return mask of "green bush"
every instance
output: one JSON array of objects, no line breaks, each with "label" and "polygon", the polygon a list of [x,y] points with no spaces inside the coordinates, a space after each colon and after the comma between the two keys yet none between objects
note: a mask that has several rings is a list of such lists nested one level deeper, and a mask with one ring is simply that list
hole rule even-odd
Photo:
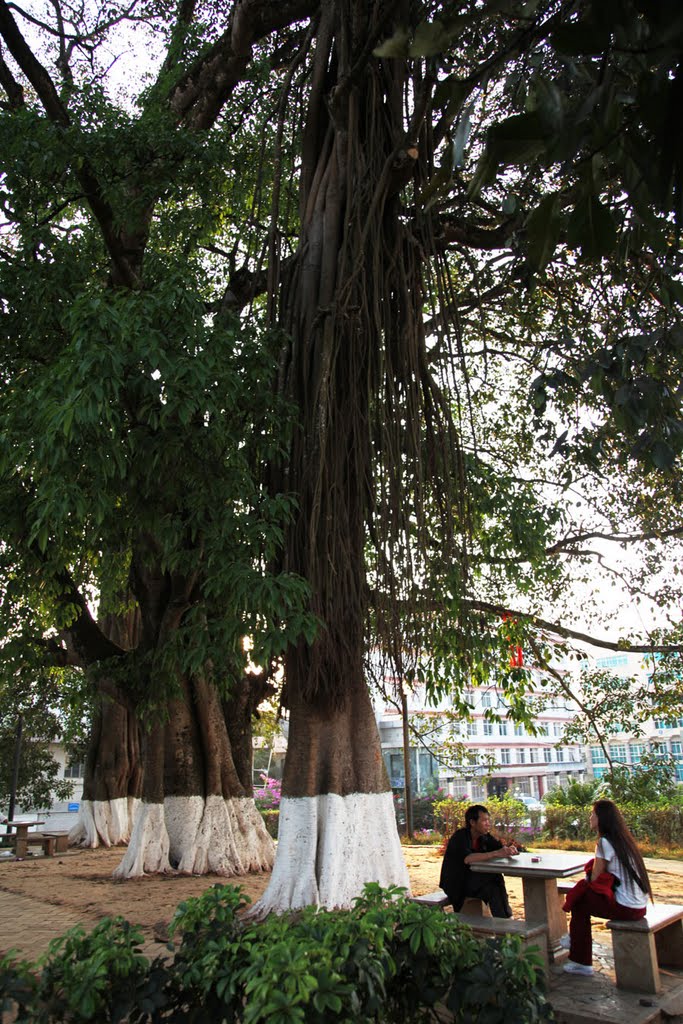
[{"label": "green bush", "polygon": [[[620,803],[619,807],[629,828],[640,843],[649,843],[656,846],[677,848],[683,846],[683,806],[676,804],[655,807],[645,804]],[[543,838],[547,840],[559,839],[594,840],[597,836],[591,829],[589,823],[591,804],[584,806],[571,806],[547,805]]]},{"label": "green bush", "polygon": [[267,830],[273,839],[278,839],[279,823],[279,809],[270,809],[266,810],[260,810]]},{"label": "green bush", "polygon": [[[529,811],[522,802],[511,797],[500,798],[490,797],[484,803],[490,813],[493,833],[503,842],[514,842],[523,846],[541,832],[541,811]],[[435,825],[446,841],[455,830],[464,826],[465,814],[472,801],[456,800],[450,797],[437,803],[435,807]]]},{"label": "green bush", "polygon": [[140,930],[121,918],[105,918],[87,935],[79,925],[50,943],[47,954],[36,963],[34,970],[28,962],[14,962],[9,954],[0,961],[0,1004],[6,1013],[12,1004],[17,1008],[16,1024],[51,1024],[58,1021],[112,1023],[154,1020],[153,1015],[167,1003],[163,990],[167,980],[154,992],[154,979],[159,966],[158,961],[151,964],[141,951],[144,937]]},{"label": "green bush", "polygon": [[241,917],[247,900],[238,888],[220,885],[179,906],[171,926],[172,934],[180,936],[173,963],[159,960],[150,963],[139,953],[140,933],[122,920],[104,921],[88,937],[76,929],[55,943],[40,973],[7,957],[0,961],[0,996],[4,1009],[17,1011],[16,1023],[52,1024],[57,1021],[197,1024],[212,1021],[228,1024],[330,1024],[348,1022],[391,1024],[432,1020],[435,1005],[447,1004],[459,1024],[501,1024],[513,1020],[518,1024],[554,1019],[544,995],[545,976],[539,951],[524,948],[517,936],[482,943],[453,915],[440,914],[406,900],[397,889],[384,890],[371,883],[349,912],[303,911],[257,923]]}]

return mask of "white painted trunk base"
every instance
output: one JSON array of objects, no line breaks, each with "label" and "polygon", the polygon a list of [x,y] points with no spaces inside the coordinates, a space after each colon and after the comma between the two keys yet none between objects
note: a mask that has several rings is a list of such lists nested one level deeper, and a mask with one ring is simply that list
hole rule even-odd
[{"label": "white painted trunk base", "polygon": [[136,814],[140,801],[131,797],[123,797],[108,801],[95,801],[85,800],[81,802],[78,819],[69,834],[69,844],[87,848],[96,848],[101,845],[108,847],[127,844],[129,842]]},{"label": "white painted trunk base", "polygon": [[215,795],[207,797],[167,797],[163,804],[143,804],[138,814],[127,852],[113,877],[124,878],[138,877],[144,874],[177,871],[190,874],[212,873],[226,877],[271,869],[274,861],[275,846],[251,797],[228,799]]},{"label": "white painted trunk base", "polygon": [[398,885],[410,891],[408,874],[397,830],[392,793],[352,794],[346,797],[330,794],[299,798],[283,798],[280,807],[277,857],[269,885],[262,897],[249,911],[249,916],[260,918],[271,912],[278,913],[313,905],[329,909],[350,908],[366,882],[376,882],[383,886]]}]

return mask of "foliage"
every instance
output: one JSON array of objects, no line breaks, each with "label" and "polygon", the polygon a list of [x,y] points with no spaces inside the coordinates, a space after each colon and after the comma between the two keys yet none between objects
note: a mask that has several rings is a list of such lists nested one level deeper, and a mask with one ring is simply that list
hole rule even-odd
[{"label": "foliage", "polygon": [[281,780],[268,777],[265,773],[262,773],[262,783],[261,787],[254,790],[254,800],[258,809],[262,811],[275,810],[279,808],[281,797],[281,789],[282,785]]},{"label": "foliage", "polygon": [[164,999],[160,992],[153,993],[153,980],[157,967],[141,953],[144,937],[140,929],[121,918],[105,918],[87,935],[79,925],[51,942],[47,954],[37,962],[34,972],[26,961],[15,965],[8,955],[0,962],[3,1000],[14,1000],[20,1006],[16,1021],[43,1024],[59,1021],[87,1022],[98,1021],[114,1024],[152,1019],[151,1014],[163,1004]]},{"label": "foliage", "polygon": [[[518,936],[480,942],[452,915],[436,914],[401,897],[400,891],[370,884],[349,912],[322,912],[309,907],[294,916],[270,916],[263,924],[241,919],[247,901],[238,888],[220,885],[178,907],[171,930],[180,936],[173,961],[147,962],[139,953],[140,933],[120,920],[102,922],[89,937],[75,931],[57,941],[40,976],[32,976],[29,964],[0,960],[0,994],[5,1004],[19,1004],[17,1022],[96,1021],[150,1021],[197,1022],[206,1021],[323,1024],[353,1020],[390,1024],[433,1019],[434,1006],[445,1001],[460,1024],[478,1021],[501,1024],[512,1019],[521,1024],[553,1019],[544,995],[545,976],[539,952],[523,948]],[[60,950],[67,960],[60,968],[55,959]]]},{"label": "foliage", "polygon": [[266,828],[269,834],[274,839],[278,839],[279,825],[279,816],[280,812],[278,808],[277,810],[266,810],[261,812]]},{"label": "foliage", "polygon": [[628,803],[636,805],[660,805],[669,803],[678,789],[676,771],[677,763],[673,755],[650,750],[643,753],[639,764],[632,765],[615,762],[602,778],[598,794],[609,797],[619,804]]},{"label": "foliage", "polygon": [[590,780],[582,782],[572,779],[563,787],[554,787],[547,792],[543,799],[546,806],[590,806],[596,795],[600,780]]},{"label": "foliage", "polygon": [[[414,830],[432,830],[435,825],[435,807],[444,797],[443,790],[436,789],[431,792],[414,795],[412,801],[412,821]],[[405,800],[403,795],[394,794],[394,808],[398,826],[405,825]]]},{"label": "foliage", "polygon": [[25,810],[50,808],[54,799],[67,800],[72,792],[72,783],[59,777],[59,765],[52,755],[50,744],[61,738],[68,754],[76,756],[83,729],[80,713],[84,706],[76,673],[66,670],[41,668],[26,665],[9,678],[0,674],[0,806],[6,808],[11,792],[17,729],[20,715],[22,723],[18,783],[16,801]]},{"label": "foliage", "polygon": [[[652,806],[648,804],[623,803],[619,805],[627,825],[639,842],[661,848],[680,848],[683,844],[683,806],[679,803]],[[573,806],[548,805],[544,824],[543,841],[566,840],[574,839],[594,842],[596,837],[589,824],[590,805]]]},{"label": "foliage", "polygon": [[[490,797],[480,802],[488,808],[491,817],[492,833],[503,842],[513,842],[522,847],[533,834],[540,832],[541,811],[531,811],[520,801],[508,796],[502,798]],[[464,827],[465,811],[474,801],[456,800],[449,797],[435,804],[435,824],[441,833],[445,843],[455,830]]]}]

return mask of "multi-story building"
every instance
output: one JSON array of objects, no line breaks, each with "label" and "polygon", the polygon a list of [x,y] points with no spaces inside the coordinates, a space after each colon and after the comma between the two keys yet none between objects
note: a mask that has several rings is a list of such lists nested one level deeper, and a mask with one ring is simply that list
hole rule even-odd
[{"label": "multi-story building", "polygon": [[[600,779],[609,768],[608,755],[611,762],[637,766],[646,751],[672,755],[676,761],[676,778],[683,783],[683,717],[668,718],[652,718],[642,722],[638,728],[630,728],[627,722],[616,732],[609,736],[606,746],[608,752],[599,744],[591,744],[588,751],[590,776]],[[652,665],[638,656],[623,653],[596,659],[595,666],[623,677],[633,677],[643,685],[649,681],[652,671]]]},{"label": "multi-story building", "polygon": [[[564,731],[574,712],[567,702],[545,708],[538,716],[532,731],[508,717],[508,709],[502,689],[492,685],[468,691],[464,698],[472,708],[470,721],[450,723],[448,713],[452,705],[447,701],[436,707],[427,706],[423,688],[415,687],[408,697],[409,720],[422,736],[418,741],[413,733],[410,739],[412,784],[415,792],[422,792],[428,783],[435,783],[452,795],[480,801],[488,795],[502,795],[508,791],[540,798],[551,788],[565,785],[572,777],[583,781],[586,771],[586,762],[580,744],[564,742]],[[392,787],[400,790],[404,785],[403,725],[400,707],[393,702],[377,700],[376,711],[383,751]],[[445,740],[451,741],[452,755],[444,754]]]}]

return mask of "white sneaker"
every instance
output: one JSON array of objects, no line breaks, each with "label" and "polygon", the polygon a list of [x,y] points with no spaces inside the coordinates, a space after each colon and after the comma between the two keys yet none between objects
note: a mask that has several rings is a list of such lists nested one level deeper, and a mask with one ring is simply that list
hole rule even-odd
[{"label": "white sneaker", "polygon": [[567,933],[562,936],[559,941],[559,946],[563,949],[569,950],[571,942],[570,935]]},{"label": "white sneaker", "polygon": [[564,971],[571,974],[586,976],[590,976],[593,975],[593,968],[592,966],[580,964],[569,960],[564,966]]}]

